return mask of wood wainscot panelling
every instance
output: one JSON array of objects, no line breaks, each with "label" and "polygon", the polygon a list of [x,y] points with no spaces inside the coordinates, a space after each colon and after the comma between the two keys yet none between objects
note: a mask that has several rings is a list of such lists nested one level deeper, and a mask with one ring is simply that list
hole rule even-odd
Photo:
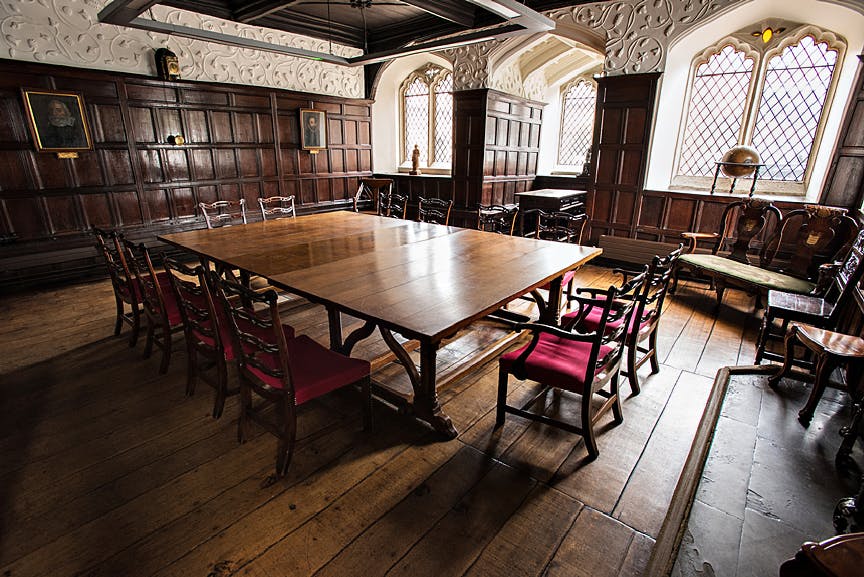
[{"label": "wood wainscot panelling", "polygon": [[[346,99],[263,88],[198,82],[166,82],[148,77],[5,60],[0,60],[0,221],[0,290],[6,291],[45,282],[73,280],[106,273],[94,249],[89,227],[117,228],[133,239],[151,242],[158,234],[205,226],[197,203],[246,198],[250,221],[261,217],[255,209],[258,196],[295,195],[300,214],[349,207],[360,178],[371,174],[371,101]],[[55,153],[36,153],[28,127],[20,91],[21,87],[78,92],[83,96],[95,150],[79,152],[76,159],[59,159]],[[328,148],[316,156],[300,149],[299,111],[302,107],[327,111]],[[169,144],[170,136],[183,135],[184,145]]]},{"label": "wood wainscot panelling", "polygon": [[651,128],[659,74],[650,73],[599,78],[598,86],[593,149],[593,186],[589,189],[588,212],[591,216],[590,227],[590,239],[596,243],[601,235],[634,237],[640,203],[639,197],[644,182]]},{"label": "wood wainscot panelling", "polygon": [[[408,197],[408,204],[407,219],[417,219],[417,205],[420,198],[434,198],[448,200],[452,198],[453,179],[448,175],[431,175],[427,174],[415,175],[410,175],[406,173],[376,173],[374,178],[388,178],[394,180],[394,192]],[[451,212],[451,224],[457,224],[452,221],[454,214]]]}]

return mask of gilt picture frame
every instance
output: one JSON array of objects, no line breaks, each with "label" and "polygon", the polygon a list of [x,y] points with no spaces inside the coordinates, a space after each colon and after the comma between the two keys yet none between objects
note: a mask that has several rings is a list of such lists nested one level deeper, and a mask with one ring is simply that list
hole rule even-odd
[{"label": "gilt picture frame", "polygon": [[26,114],[35,146],[38,152],[64,152],[93,150],[92,139],[86,117],[83,96],[76,92],[58,91],[23,88],[22,95]]},{"label": "gilt picture frame", "polygon": [[322,110],[306,109],[300,109],[300,126],[301,148],[304,150],[319,150],[327,148],[326,112]]}]

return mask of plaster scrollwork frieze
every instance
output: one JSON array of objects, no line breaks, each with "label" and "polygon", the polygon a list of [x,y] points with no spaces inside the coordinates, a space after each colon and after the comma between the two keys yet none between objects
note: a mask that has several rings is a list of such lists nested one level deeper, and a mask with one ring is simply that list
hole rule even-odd
[{"label": "plaster scrollwork frieze", "polygon": [[523,83],[522,75],[517,62],[512,62],[504,66],[497,68],[494,72],[491,78],[489,87],[502,92],[519,96],[524,96]]},{"label": "plaster scrollwork frieze", "polygon": [[[96,15],[110,0],[0,0],[0,57],[46,63],[150,75],[156,75],[153,52],[157,47],[168,47],[178,55],[181,65],[181,76],[185,79],[272,87],[353,98],[363,97],[363,72],[361,67],[351,68],[272,53],[182,38],[99,23]],[[217,31],[310,50],[326,52],[332,49],[328,42],[303,36],[254,27],[163,6],[155,6],[143,16],[165,22]],[[359,51],[333,43],[332,53],[344,56],[357,55]]]},{"label": "plaster scrollwork frieze", "polygon": [[556,10],[548,14],[552,19],[566,21],[592,29],[606,36],[606,55],[604,68],[607,75],[615,75],[663,71],[669,42],[695,24],[728,8],[739,0],[619,0],[612,2],[600,2]]},{"label": "plaster scrollwork frieze", "polygon": [[453,63],[454,85],[454,91],[484,88],[488,88],[490,84],[490,78],[489,55],[503,42],[495,40],[491,40],[480,43],[464,46],[443,51],[446,57]]}]

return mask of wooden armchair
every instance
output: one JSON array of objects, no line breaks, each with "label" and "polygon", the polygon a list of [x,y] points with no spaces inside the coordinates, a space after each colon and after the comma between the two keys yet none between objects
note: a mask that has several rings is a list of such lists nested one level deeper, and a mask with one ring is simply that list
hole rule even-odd
[{"label": "wooden armchair", "polygon": [[246,212],[246,200],[242,198],[237,201],[222,200],[211,203],[200,202],[198,206],[201,210],[205,220],[208,229],[247,223]]},{"label": "wooden armchair", "polygon": [[401,219],[405,219],[407,214],[408,201],[408,197],[391,192],[388,196],[380,198],[378,206],[378,212],[379,216]]},{"label": "wooden armchair", "polygon": [[[372,406],[369,362],[344,356],[328,349],[305,335],[293,337],[280,322],[275,290],[257,293],[239,284],[224,280],[211,273],[211,280],[218,300],[229,322],[233,350],[237,352],[239,365],[241,409],[237,435],[242,443],[245,439],[248,421],[254,420],[278,438],[276,474],[282,477],[287,471],[291,460],[296,434],[296,406],[347,385],[359,384],[362,392],[364,429],[372,429]],[[251,307],[242,304],[251,301]],[[256,306],[261,312],[255,313]]]},{"label": "wooden armchair", "polygon": [[[837,330],[840,320],[848,304],[852,302],[857,285],[864,274],[864,228],[858,234],[843,260],[821,265],[816,291],[811,295],[805,295],[772,290],[768,292],[766,307],[757,341],[755,363],[760,364],[762,360],[783,361],[783,354],[767,349],[770,341],[783,341],[790,322],[802,322],[824,329]],[[811,365],[798,360],[794,359],[798,364]]]},{"label": "wooden armchair", "polygon": [[263,198],[258,198],[258,202],[262,217],[262,220],[273,220],[281,218],[296,218],[295,203],[295,197],[292,195],[287,197],[279,196],[275,196]]},{"label": "wooden armchair", "polygon": [[518,205],[513,204],[505,205],[484,205],[480,204],[478,207],[477,229],[482,231],[493,232],[500,234],[511,235],[513,234],[515,224],[518,211]]},{"label": "wooden armchair", "polygon": [[173,348],[173,335],[183,330],[182,317],[177,300],[171,288],[167,272],[156,273],[149,251],[143,243],[136,244],[124,239],[123,246],[127,261],[139,284],[143,310],[147,319],[147,334],[144,357],[150,358],[154,345],[162,350],[162,356],[159,372],[165,374],[169,365]]},{"label": "wooden armchair", "polygon": [[[855,230],[854,221],[846,215],[846,209],[815,205],[807,205],[802,209],[792,211],[784,218],[780,218],[779,213],[768,200],[753,198],[731,204],[724,212],[724,230],[731,230],[728,226],[730,219],[738,224],[733,227],[737,232],[728,255],[720,256],[719,250],[728,234],[718,234],[711,254],[687,253],[679,259],[675,274],[676,280],[681,267],[697,271],[711,278],[716,287],[718,306],[722,301],[723,293],[727,287],[739,288],[757,295],[756,307],[761,307],[762,298],[771,290],[800,294],[809,294],[815,290],[819,265],[834,259],[835,255],[847,248]],[[754,256],[749,249],[758,233],[766,229],[766,224],[774,218],[778,220],[773,232],[766,230],[766,241]],[[691,242],[690,249],[695,248],[695,241],[705,236],[686,233]],[[740,218],[733,219],[732,210],[740,211]],[[790,259],[783,263],[779,257],[784,253]]]},{"label": "wooden armchair", "polygon": [[[647,275],[641,291],[637,296],[637,306],[628,330],[626,343],[627,349],[627,375],[633,395],[637,395],[641,392],[637,372],[639,368],[647,362],[651,363],[652,374],[659,373],[659,362],[657,356],[657,333],[666,295],[669,288],[673,269],[683,250],[683,244],[664,257],[655,256],[648,267]],[[562,318],[562,324],[565,328],[575,326],[582,330],[596,330],[600,323],[602,310],[598,307],[590,307],[580,306],[579,310],[569,313]],[[602,294],[596,289],[584,288],[577,291],[577,296],[589,295],[593,298],[601,298]],[[625,284],[634,273],[627,271],[616,269],[624,278]],[[646,340],[648,345],[642,345]]]},{"label": "wooden armchair", "polygon": [[[96,239],[96,248],[103,257],[107,266],[114,294],[116,307],[116,318],[114,330],[115,337],[120,335],[123,323],[129,324],[131,328],[129,347],[135,347],[140,331],[142,311],[139,284],[129,268],[121,244],[121,235],[113,231],[105,231],[93,226],[92,230]],[[127,304],[130,309],[126,311]]]},{"label": "wooden armchair", "polygon": [[383,194],[386,199],[392,194],[395,182],[391,179],[385,179],[365,178],[360,180],[357,192],[355,193],[353,201],[353,207],[355,212],[359,212],[361,205],[366,205],[371,202],[372,204],[372,212],[377,214],[379,213],[380,199]]},{"label": "wooden armchair", "polygon": [[446,200],[434,198],[426,198],[420,197],[418,205],[418,221],[424,222],[448,225],[453,202],[452,200]]},{"label": "wooden armchair", "polygon": [[[506,412],[583,435],[590,460],[596,458],[599,453],[595,438],[594,426],[600,417],[611,409],[617,425],[623,421],[618,386],[620,366],[624,351],[627,332],[639,301],[637,297],[646,278],[644,271],[621,288],[611,287],[596,299],[583,299],[584,305],[597,307],[600,312],[598,328],[590,332],[569,331],[558,327],[540,324],[517,325],[517,329],[531,330],[532,339],[528,345],[504,355],[499,360],[499,379],[495,428],[503,425]],[[552,388],[568,391],[582,396],[580,425],[576,425],[553,419],[541,413],[527,411],[529,407],[545,399],[547,391]],[[530,379],[545,385],[542,391],[521,408],[507,405],[507,388],[510,374],[521,380]],[[595,394],[605,400],[599,409],[595,409]]]}]

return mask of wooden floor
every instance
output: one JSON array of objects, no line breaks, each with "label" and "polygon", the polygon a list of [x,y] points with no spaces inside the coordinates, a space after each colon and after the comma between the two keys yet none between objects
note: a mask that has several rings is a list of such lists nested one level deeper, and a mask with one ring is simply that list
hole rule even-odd
[{"label": "wooden floor", "polygon": [[[632,398],[626,385],[622,426],[601,425],[598,460],[586,464],[587,451],[576,436],[510,416],[502,429],[493,433],[497,362],[483,364],[441,393],[441,403],[461,434],[455,441],[441,442],[431,430],[380,402],[375,407],[376,431],[363,433],[358,398],[353,391],[342,391],[300,407],[298,446],[287,479],[272,482],[275,439],[260,432],[243,445],[236,443],[236,398],[230,398],[221,420],[211,419],[212,391],[203,385],[191,399],[184,396],[185,352],[178,351],[166,376],[157,374],[158,358],[141,359],[142,345],[130,350],[126,339],[113,337],[113,300],[109,283],[101,282],[0,300],[0,514],[0,574],[7,576],[163,576],[286,575],[584,576],[640,575],[650,555],[716,373],[721,366],[752,363],[757,325],[750,298],[729,290],[719,318],[712,314],[713,297],[700,285],[682,285],[661,321],[661,372],[645,379],[642,394]],[[470,356],[501,332],[497,325],[483,321],[441,352],[438,371],[459,370]],[[319,306],[291,306],[284,319],[314,338],[326,343],[326,315]],[[616,280],[608,270],[586,266],[576,278],[582,286],[606,286]],[[548,412],[578,417],[579,400],[566,395],[547,398]],[[405,378],[399,366],[382,368],[375,378],[393,383]],[[530,396],[534,384],[511,384],[511,404]],[[375,356],[385,345],[376,340],[356,349],[359,356]]]}]

